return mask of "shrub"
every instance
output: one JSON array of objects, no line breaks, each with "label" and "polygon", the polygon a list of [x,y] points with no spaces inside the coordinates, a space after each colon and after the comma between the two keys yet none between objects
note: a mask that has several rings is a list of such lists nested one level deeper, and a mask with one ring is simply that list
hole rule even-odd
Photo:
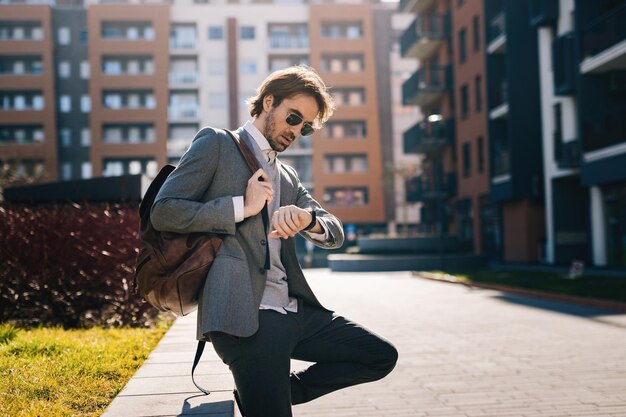
[{"label": "shrub", "polygon": [[149,324],[156,316],[156,311],[132,292],[133,270],[138,243],[137,234],[139,220],[138,209],[133,205],[58,204],[33,206],[6,204],[0,207],[0,316],[0,321],[12,320],[21,325],[61,325],[67,328],[94,325],[124,325],[139,326]]}]

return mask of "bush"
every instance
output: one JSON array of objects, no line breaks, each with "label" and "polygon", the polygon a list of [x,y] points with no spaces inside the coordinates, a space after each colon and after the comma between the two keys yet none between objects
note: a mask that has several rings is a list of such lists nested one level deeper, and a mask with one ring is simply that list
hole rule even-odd
[{"label": "bush", "polygon": [[133,294],[133,272],[138,243],[137,235],[139,220],[137,207],[132,205],[61,204],[33,206],[6,204],[0,207],[0,316],[0,321],[12,320],[23,326],[41,325],[62,325],[67,328],[100,325],[108,326],[119,325],[141,326],[150,324],[157,314],[156,310],[143,302],[140,296]]}]

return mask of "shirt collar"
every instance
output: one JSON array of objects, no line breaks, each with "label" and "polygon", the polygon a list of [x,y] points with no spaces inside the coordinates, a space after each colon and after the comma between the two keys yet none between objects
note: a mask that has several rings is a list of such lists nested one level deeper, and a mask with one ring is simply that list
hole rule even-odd
[{"label": "shirt collar", "polygon": [[252,122],[251,120],[248,120],[243,127],[247,132],[254,140],[259,147],[261,151],[266,151],[264,150],[272,149],[268,141]]}]

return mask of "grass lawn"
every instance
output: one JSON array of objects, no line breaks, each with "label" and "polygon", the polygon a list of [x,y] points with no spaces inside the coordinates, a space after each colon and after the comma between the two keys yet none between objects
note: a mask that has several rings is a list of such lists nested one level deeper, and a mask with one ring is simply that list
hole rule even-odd
[{"label": "grass lawn", "polygon": [[523,271],[489,270],[479,270],[463,274],[455,274],[459,278],[476,282],[489,283],[561,294],[595,298],[615,301],[626,302],[626,276],[607,276],[585,275],[575,279],[565,279],[563,274],[555,272]]},{"label": "grass lawn", "polygon": [[164,323],[154,328],[146,329],[135,328],[68,330],[56,328],[16,329],[6,324],[0,324],[0,417],[33,416],[99,416],[152,351],[171,323]]}]

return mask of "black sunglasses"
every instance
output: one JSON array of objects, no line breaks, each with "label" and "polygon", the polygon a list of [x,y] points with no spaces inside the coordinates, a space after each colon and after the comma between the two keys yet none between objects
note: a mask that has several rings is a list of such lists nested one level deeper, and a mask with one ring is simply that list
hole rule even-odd
[{"label": "black sunglasses", "polygon": [[310,123],[304,121],[302,117],[294,113],[289,113],[285,120],[290,126],[295,126],[303,123],[301,131],[301,136],[308,136],[314,133],[315,129]]}]

